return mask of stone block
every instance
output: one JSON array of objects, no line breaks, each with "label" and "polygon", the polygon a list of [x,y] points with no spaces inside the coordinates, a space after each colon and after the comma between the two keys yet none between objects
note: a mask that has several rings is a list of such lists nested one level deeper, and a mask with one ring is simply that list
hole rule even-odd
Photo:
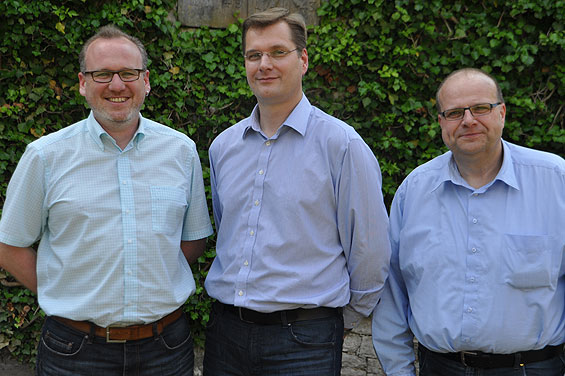
[{"label": "stone block", "polygon": [[183,25],[191,27],[197,27],[206,26],[216,28],[222,28],[236,22],[238,18],[246,19],[249,15],[274,7],[283,7],[288,9],[292,12],[297,12],[303,15],[306,21],[307,25],[317,25],[319,21],[316,11],[320,5],[320,0],[179,0],[177,4],[178,19]]}]

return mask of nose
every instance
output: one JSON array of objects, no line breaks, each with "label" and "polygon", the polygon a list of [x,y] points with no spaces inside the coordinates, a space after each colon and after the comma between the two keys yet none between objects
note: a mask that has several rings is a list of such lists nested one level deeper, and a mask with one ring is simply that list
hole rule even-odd
[{"label": "nose", "polygon": [[469,108],[465,108],[467,109],[464,109],[463,122],[465,124],[469,124],[476,120],[474,116]]},{"label": "nose", "polygon": [[272,62],[271,58],[268,54],[264,53],[261,57],[261,59],[259,62],[259,67],[261,70],[268,69],[272,68]]},{"label": "nose", "polygon": [[121,79],[118,74],[119,73],[114,73],[112,77],[112,79],[109,84],[109,88],[112,90],[116,90],[117,91],[123,89],[125,86],[124,82]]}]

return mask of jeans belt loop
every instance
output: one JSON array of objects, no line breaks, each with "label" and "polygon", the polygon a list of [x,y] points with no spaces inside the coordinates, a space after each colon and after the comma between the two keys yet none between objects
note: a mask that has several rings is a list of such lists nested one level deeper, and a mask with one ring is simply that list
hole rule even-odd
[{"label": "jeans belt loop", "polygon": [[513,367],[514,369],[518,369],[522,367],[524,367],[524,363],[522,363],[521,358],[521,354],[522,353],[518,352],[514,355],[514,363]]}]

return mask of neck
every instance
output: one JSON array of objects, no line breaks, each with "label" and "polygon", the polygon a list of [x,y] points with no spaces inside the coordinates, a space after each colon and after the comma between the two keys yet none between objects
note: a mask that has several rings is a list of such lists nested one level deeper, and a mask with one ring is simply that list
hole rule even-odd
[{"label": "neck", "polygon": [[503,159],[503,154],[502,143],[492,155],[485,156],[481,155],[473,156],[454,156],[455,161],[459,171],[464,180],[471,186],[476,189],[477,189],[491,182],[497,175],[502,165]]},{"label": "neck", "polygon": [[259,103],[259,122],[261,129],[267,137],[272,137],[288,117],[301,100],[302,96],[296,101],[291,102],[293,103],[271,104]]},{"label": "neck", "polygon": [[133,137],[138,128],[138,124],[126,125],[124,124],[120,125],[111,127],[105,126],[101,127],[115,140],[117,145],[123,150],[126,147]]}]

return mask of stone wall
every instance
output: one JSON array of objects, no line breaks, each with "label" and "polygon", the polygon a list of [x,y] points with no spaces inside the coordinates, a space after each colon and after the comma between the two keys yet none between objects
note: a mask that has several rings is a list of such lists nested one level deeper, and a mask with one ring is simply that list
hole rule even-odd
[{"label": "stone wall", "polygon": [[342,366],[341,376],[383,376],[385,375],[378,360],[372,343],[371,332],[371,319],[368,318],[361,321],[360,325],[349,333],[345,338],[343,349]]}]

